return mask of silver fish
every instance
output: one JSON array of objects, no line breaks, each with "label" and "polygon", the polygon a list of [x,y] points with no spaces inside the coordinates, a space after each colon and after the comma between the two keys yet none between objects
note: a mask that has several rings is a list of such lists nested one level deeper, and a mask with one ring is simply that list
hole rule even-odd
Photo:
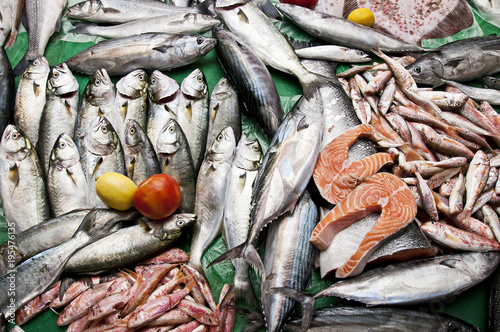
[{"label": "silver fish", "polygon": [[462,211],[458,217],[460,220],[467,219],[472,215],[474,205],[476,201],[486,184],[489,172],[489,159],[485,153],[481,150],[478,150],[475,154],[469,165],[465,178],[465,189],[466,193],[464,206]]},{"label": "silver fish", "polygon": [[[21,307],[33,298],[41,294],[57,280],[61,273],[66,262],[76,251],[89,244],[108,235],[113,231],[114,221],[99,227],[95,227],[96,215],[96,211],[91,211],[84,219],[79,227],[72,237],[61,245],[45,251],[23,262],[13,270],[1,276],[0,277],[0,309],[5,317],[10,317]],[[16,285],[15,292],[10,291],[12,282]]]},{"label": "silver fish", "polygon": [[180,91],[181,91],[177,113],[177,120],[183,131],[186,136],[194,166],[195,172],[199,170],[201,164],[204,158],[207,142],[209,104],[209,94],[208,87],[204,73],[198,67],[182,80]]},{"label": "silver fish", "polygon": [[303,58],[341,62],[364,62],[371,61],[371,58],[363,51],[346,47],[334,45],[322,45],[318,46],[315,46],[298,49],[295,50],[296,54],[301,58]]},{"label": "silver fish", "polygon": [[133,264],[148,258],[174,245],[196,222],[196,216],[192,214],[174,214],[162,221],[154,224],[153,228],[145,230],[142,225],[135,225],[123,228],[101,240],[97,241],[74,254],[69,260],[65,267],[64,271],[68,273],[93,273],[101,271],[109,271],[110,269],[117,268]]},{"label": "silver fish", "polygon": [[222,77],[213,90],[211,96],[210,95],[208,122],[207,147],[212,142],[221,130],[227,126],[231,126],[235,135],[236,141],[239,141],[241,136],[241,114],[239,100],[237,92],[227,77]]},{"label": "silver fish", "polygon": [[[90,209],[83,209],[73,211],[55,218],[48,219],[39,224],[35,225],[24,231],[16,235],[16,238],[9,243],[6,242],[0,246],[0,252],[2,257],[0,275],[12,269],[21,262],[26,260],[44,251],[59,245],[70,239],[84,218],[90,211]],[[110,209],[95,209],[96,213],[96,226],[102,226],[112,219],[116,222],[125,222],[137,219],[141,215],[133,209],[126,211],[121,211]]]},{"label": "silver fish", "polygon": [[485,87],[493,89],[500,89],[500,81],[498,77],[494,76],[483,76],[483,77],[479,79],[485,86]]},{"label": "silver fish", "polygon": [[265,316],[267,331],[280,331],[291,313],[295,301],[273,290],[277,287],[289,287],[298,291],[303,291],[306,287],[314,266],[315,249],[308,239],[318,221],[318,209],[306,190],[297,203],[293,211],[283,215],[274,222],[270,224],[267,236],[264,263],[266,273],[261,285],[261,298]]},{"label": "silver fish", "polygon": [[60,29],[62,13],[67,4],[67,0],[40,1],[36,0],[25,0],[25,10],[27,19],[28,37],[28,49],[23,57],[13,70],[15,76],[21,75],[26,69],[31,61],[43,56],[47,45],[51,36]]},{"label": "silver fish", "polygon": [[225,72],[238,93],[238,96],[246,109],[260,125],[260,126],[268,138],[272,138],[285,117],[285,113],[281,106],[279,95],[276,86],[268,69],[264,63],[246,43],[236,35],[228,30],[222,29],[214,29],[214,35],[218,41],[216,49],[219,61]]},{"label": "silver fish", "polygon": [[83,209],[90,208],[88,200],[88,187],[87,180],[80,161],[80,155],[74,142],[69,135],[62,133],[56,140],[49,159],[49,163],[47,175],[47,189],[49,202],[54,215],[57,217],[76,209]]},{"label": "silver fish", "polygon": [[182,129],[175,119],[171,118],[167,123],[158,137],[157,146],[160,172],[171,176],[176,180],[180,187],[182,195],[182,200],[179,208],[179,212],[184,213],[190,213],[194,211],[196,183],[196,176],[192,159],[187,139]]},{"label": "silver fish", "polygon": [[209,30],[214,26],[220,24],[220,20],[210,15],[195,13],[174,12],[170,14],[140,19],[115,25],[102,26],[76,22],[74,23],[75,27],[71,32],[99,36],[105,38],[120,38],[145,33],[187,34],[201,34]]},{"label": "silver fish", "polygon": [[479,78],[487,75],[491,75],[499,71],[500,55],[500,37],[493,35],[468,38],[448,43],[428,53],[406,67],[417,83],[426,84],[436,86],[443,84],[443,80],[462,82]]},{"label": "silver fish", "polygon": [[0,144],[0,165],[1,169],[0,174],[1,179],[0,184],[0,196],[6,219],[9,233],[12,234],[17,234],[34,225],[38,224],[44,220],[49,218],[50,212],[50,208],[46,192],[46,179],[37,155],[35,150],[26,136],[15,125],[8,125],[3,134]]},{"label": "silver fish", "polygon": [[[230,249],[244,242],[247,238],[250,225],[251,199],[254,181],[262,162],[263,154],[260,144],[257,139],[249,140],[245,134],[243,134],[237,145],[235,156],[230,169],[228,186],[226,200],[224,205],[223,228],[223,236],[227,246]],[[244,299],[246,303],[253,305],[257,303],[254,292],[249,279],[249,265],[244,259],[236,259],[232,261],[235,268],[235,275],[232,286],[228,293],[228,298],[233,296]]]},{"label": "silver fish", "polygon": [[12,111],[16,90],[14,78],[12,71],[12,67],[4,47],[0,47],[0,131],[2,134],[11,119]]},{"label": "silver fish", "polygon": [[25,0],[7,0],[2,2],[0,9],[1,16],[0,25],[0,45],[5,45],[5,47],[10,48],[12,47],[17,37],[23,11]]},{"label": "silver fish", "polygon": [[160,173],[160,168],[157,156],[151,142],[148,137],[144,129],[140,126],[138,122],[133,119],[129,119],[126,121],[125,134],[122,144],[123,149],[126,174],[136,185],[138,185],[152,175]]},{"label": "silver fish", "polygon": [[148,115],[146,129],[147,134],[151,141],[156,152],[158,137],[169,119],[173,118],[177,119],[177,110],[180,92],[179,93],[180,86],[175,80],[164,74],[160,70],[155,70],[150,77],[150,82],[148,90]]},{"label": "silver fish", "polygon": [[60,134],[64,133],[73,139],[78,118],[79,98],[79,86],[78,82],[65,63],[52,68],[50,77],[47,82],[47,90],[46,101],[40,122],[37,151],[45,172],[48,171],[50,155],[55,142]]},{"label": "silver fish", "polygon": [[152,70],[161,70],[165,71],[187,65],[206,55],[216,45],[216,39],[197,35],[176,35],[147,33],[128,37],[112,39],[101,41],[66,60],[67,65],[74,71],[89,75],[101,68],[105,68],[110,75],[125,75],[136,69]]},{"label": "silver fish", "polygon": [[395,53],[408,52],[414,52],[419,53],[425,51],[421,47],[403,42],[397,39],[369,28],[335,16],[292,4],[278,3],[276,6],[280,12],[298,26],[313,36],[333,44],[362,50],[368,52],[377,45],[383,52],[391,52]]},{"label": "silver fish", "polygon": [[84,139],[85,145],[85,160],[86,164],[85,168],[88,187],[89,203],[91,207],[107,207],[97,195],[95,185],[98,178],[106,172],[116,172],[121,174],[125,174],[123,150],[121,144],[117,135],[110,123],[104,116],[97,116],[86,131]]},{"label": "silver fish", "polygon": [[50,69],[46,57],[41,57],[34,60],[26,69],[19,82],[16,92],[13,113],[13,123],[22,131],[23,131],[35,148],[37,144],[40,122],[46,100],[46,93],[47,81]]},{"label": "silver fish", "polygon": [[190,249],[190,259],[189,264],[203,274],[202,257],[204,252],[220,233],[222,228],[224,205],[226,199],[228,176],[234,156],[236,145],[234,134],[231,127],[225,127],[216,138],[210,148],[206,153],[197,178],[196,187],[195,207],[194,210],[198,219],[193,231]]},{"label": "silver fish", "polygon": [[443,83],[450,85],[458,89],[465,94],[467,94],[470,98],[480,101],[478,102],[486,101],[492,105],[500,105],[500,91],[496,89],[486,88],[480,88],[467,85],[456,82],[445,80],[443,80]]},{"label": "silver fish", "polygon": [[178,7],[161,1],[151,0],[128,1],[126,0],[84,0],[68,8],[67,17],[93,22],[113,24],[127,22],[140,19],[150,18],[154,16],[165,15],[171,14],[175,12],[179,13],[195,13],[214,14],[210,9],[211,3],[207,2],[195,7]]}]

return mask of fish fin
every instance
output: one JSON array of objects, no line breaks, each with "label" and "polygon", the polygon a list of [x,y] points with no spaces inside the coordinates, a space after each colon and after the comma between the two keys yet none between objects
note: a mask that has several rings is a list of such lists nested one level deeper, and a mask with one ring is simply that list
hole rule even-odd
[{"label": "fish fin", "polygon": [[113,218],[108,221],[103,225],[98,225],[97,222],[98,211],[96,209],[92,209],[84,218],[82,222],[75,233],[74,233],[73,237],[78,237],[82,233],[90,237],[88,243],[94,242],[108,235],[116,230],[115,224],[120,221]]},{"label": "fish fin", "polygon": [[249,23],[249,20],[247,16],[241,9],[242,8],[240,8],[237,13],[237,15],[240,21],[247,24]]},{"label": "fish fin", "polygon": [[9,167],[9,171],[8,178],[10,181],[14,183],[14,189],[17,188],[17,187],[19,183],[19,172],[18,168],[17,163],[14,163],[13,165]]},{"label": "fish fin", "polygon": [[35,83],[33,83],[33,91],[35,96],[38,97],[41,93],[41,86],[39,84]]},{"label": "fish fin", "polygon": [[62,300],[64,295],[68,289],[73,283],[77,281],[75,278],[71,277],[65,277],[63,278],[62,278],[59,290],[58,297],[59,301],[61,301]]},{"label": "fish fin", "polygon": [[84,34],[91,35],[91,33],[89,31],[89,27],[93,26],[93,24],[91,24],[84,22],[78,22],[74,21],[76,22],[72,22],[73,26],[74,26],[69,32],[77,34]]},{"label": "fish fin", "polygon": [[315,296],[307,293],[298,291],[290,288],[284,287],[277,287],[271,289],[282,294],[283,295],[293,299],[301,303],[302,307],[302,329],[303,331],[307,330],[312,320],[316,298]]},{"label": "fish fin", "polygon": [[207,267],[207,269],[217,264],[227,260],[237,258],[241,258],[246,259],[248,263],[262,275],[265,273],[264,266],[260,257],[257,251],[253,245],[249,243],[245,242],[222,254],[211,262]]},{"label": "fish fin", "polygon": [[238,306],[235,305],[231,307],[233,307],[236,313],[244,317],[248,320],[247,325],[243,331],[247,332],[251,332],[255,331],[263,325],[264,325],[265,321],[263,315],[258,312],[254,311]]},{"label": "fish fin", "polygon": [[99,167],[102,163],[103,162],[103,158],[101,157],[100,156],[92,172],[92,177],[95,177],[96,174],[98,169],[99,169]]},{"label": "fish fin", "polygon": [[14,68],[13,71],[14,76],[16,77],[22,75],[28,67],[29,65],[29,61],[27,57],[27,54],[24,55],[24,56]]},{"label": "fish fin", "polygon": [[65,107],[68,112],[68,113],[71,117],[73,115],[72,108],[68,101],[66,99],[64,102]]},{"label": "fish fin", "polygon": [[221,303],[221,307],[227,305],[231,300],[236,299],[243,299],[245,302],[247,304],[253,308],[258,308],[258,302],[256,298],[250,282],[241,283],[238,285],[235,284],[231,285],[227,293]]},{"label": "fish fin", "polygon": [[136,159],[135,157],[132,157],[130,161],[130,164],[127,170],[128,176],[129,178],[133,179],[134,171],[135,167]]},{"label": "fish fin", "polygon": [[457,259],[456,259],[449,258],[445,259],[441,262],[438,264],[446,266],[450,268],[456,268],[456,265],[458,261]]},{"label": "fish fin", "polygon": [[215,10],[215,1],[213,0],[207,0],[202,2],[195,7],[197,11],[201,14],[204,14],[212,16],[217,16],[217,12]]},{"label": "fish fin", "polygon": [[141,228],[143,228],[147,233],[148,231],[148,233],[152,231],[152,229],[148,223],[143,219],[145,218],[140,218],[139,224]]},{"label": "fish fin", "polygon": [[281,15],[274,5],[273,5],[271,1],[267,0],[268,1],[259,1],[258,4],[258,8],[268,17],[274,19],[281,19]]},{"label": "fish fin", "polygon": [[297,125],[297,131],[302,131],[300,130],[306,129],[310,126],[309,125],[306,118],[304,117],[306,116],[302,117]]},{"label": "fish fin", "polygon": [[18,33],[17,28],[16,30],[12,29],[9,35],[9,37],[5,45],[5,47],[11,49],[14,44],[16,40]]},{"label": "fish fin", "polygon": [[101,7],[101,9],[102,9],[104,13],[121,13],[121,11],[117,9],[110,7]]},{"label": "fish fin", "polygon": [[159,47],[155,47],[152,49],[160,52],[163,53],[166,53],[173,47],[169,46],[160,46]]}]

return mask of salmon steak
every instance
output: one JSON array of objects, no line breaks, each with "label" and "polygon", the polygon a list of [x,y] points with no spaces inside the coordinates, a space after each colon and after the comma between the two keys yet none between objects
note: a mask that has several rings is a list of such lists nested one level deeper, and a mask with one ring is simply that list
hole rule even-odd
[{"label": "salmon steak", "polygon": [[376,153],[356,161],[348,162],[348,155],[349,147],[355,142],[358,137],[373,137],[375,130],[370,124],[361,124],[350,129],[335,138],[321,151],[315,166],[313,174],[313,178],[320,193],[324,199],[333,204],[337,204],[341,201],[356,187],[368,177],[376,173],[385,165],[394,162],[388,153]]},{"label": "salmon steak", "polygon": [[417,212],[416,199],[407,185],[398,177],[389,173],[382,172],[371,176],[358,186],[343,200],[338,204],[321,220],[313,231],[310,239],[311,243],[321,250],[326,250],[331,243],[336,234],[356,221],[372,213],[380,213],[378,220],[362,240],[355,253],[340,267],[336,271],[336,278],[343,278],[356,275],[362,272],[372,252],[376,250],[384,241],[414,220]]}]

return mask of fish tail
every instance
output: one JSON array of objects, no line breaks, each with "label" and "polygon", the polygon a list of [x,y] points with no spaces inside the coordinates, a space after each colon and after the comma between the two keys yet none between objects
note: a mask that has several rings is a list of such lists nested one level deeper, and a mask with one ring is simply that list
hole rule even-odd
[{"label": "fish tail", "polygon": [[74,28],[70,30],[71,33],[84,34],[90,35],[89,27],[93,26],[92,25],[84,22],[72,22]]},{"label": "fish tail", "polygon": [[238,282],[231,285],[227,293],[222,302],[222,306],[225,305],[234,298],[235,299],[244,299],[245,303],[254,308],[258,308],[258,303],[254,292],[250,282]]},{"label": "fish tail", "polygon": [[197,10],[200,14],[204,14],[212,16],[216,16],[217,14],[215,10],[215,1],[213,0],[202,1],[199,5],[196,6]]},{"label": "fish tail", "polygon": [[14,44],[16,40],[18,33],[17,29],[12,29],[9,35],[9,39],[7,41],[5,45],[5,47],[11,49]]},{"label": "fish tail", "polygon": [[265,2],[260,2],[258,6],[261,11],[268,17],[274,19],[281,19],[281,15],[274,5],[273,5],[271,1],[263,1]]},{"label": "fish tail", "polygon": [[265,323],[263,315],[258,312],[254,311],[238,306],[234,306],[234,309],[236,313],[244,317],[248,320],[247,326],[244,328],[243,332],[251,332],[256,331]]},{"label": "fish tail", "polygon": [[22,75],[29,65],[28,55],[26,53],[24,56],[14,68],[13,71],[13,75],[16,77]]},{"label": "fish tail", "polygon": [[82,222],[72,237],[78,237],[84,235],[90,237],[89,243],[96,241],[108,235],[117,229],[114,227],[117,221],[112,219],[107,222],[102,226],[97,225],[97,210],[93,209],[85,216]]},{"label": "fish tail", "polygon": [[314,310],[314,306],[316,301],[316,296],[303,292],[293,289],[286,287],[278,287],[272,289],[296,301],[301,303],[302,307],[302,329],[303,331],[307,330],[312,320]]},{"label": "fish tail", "polygon": [[245,259],[248,263],[262,275],[264,274],[264,266],[260,257],[258,253],[253,244],[245,242],[229,250],[218,257],[211,262],[207,267],[208,269],[214,265],[230,259],[241,258]]},{"label": "fish tail", "polygon": [[299,82],[301,85],[305,97],[307,100],[311,96],[316,93],[316,91],[323,87],[332,86],[342,87],[340,81],[336,78],[329,77],[311,72],[308,72],[307,74],[300,77]]}]

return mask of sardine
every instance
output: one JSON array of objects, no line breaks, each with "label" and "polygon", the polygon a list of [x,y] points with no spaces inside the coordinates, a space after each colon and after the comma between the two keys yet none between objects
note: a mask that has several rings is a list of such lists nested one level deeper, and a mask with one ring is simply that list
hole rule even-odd
[{"label": "sardine", "polygon": [[182,195],[182,200],[179,208],[179,212],[184,213],[191,213],[194,211],[196,184],[196,175],[187,139],[182,129],[175,119],[170,118],[159,135],[156,147],[159,164],[160,172],[171,176],[178,182]]},{"label": "sardine", "polygon": [[292,22],[313,36],[326,42],[351,48],[360,49],[369,53],[373,47],[378,46],[383,52],[398,53],[412,52],[417,53],[423,52],[425,50],[418,46],[409,44],[370,28],[351,22],[346,19],[335,17],[335,16],[292,4],[278,3],[276,6],[280,12]]},{"label": "sardine", "polygon": [[208,53],[216,45],[216,39],[197,35],[175,35],[146,33],[144,34],[101,41],[66,60],[67,65],[74,71],[89,75],[102,68],[106,69],[109,75],[125,75],[136,69],[152,70],[161,70],[165,71],[187,65],[199,59]]},{"label": "sardine", "polygon": [[175,244],[196,221],[196,216],[192,214],[175,214],[162,221],[152,224],[150,230],[145,230],[142,225],[135,225],[123,228],[103,239],[92,244],[74,254],[69,260],[65,267],[64,271],[68,273],[93,273],[101,271],[106,271],[136,263],[165,250]]},{"label": "sardine", "polygon": [[11,119],[12,115],[12,111],[16,90],[11,64],[8,57],[4,47],[0,47],[0,131],[2,134]]},{"label": "sardine", "polygon": [[207,152],[201,166],[197,179],[194,211],[198,219],[193,231],[190,249],[190,259],[189,264],[203,274],[202,256],[209,246],[221,232],[222,226],[224,207],[227,191],[228,174],[233,161],[236,145],[234,134],[231,127],[225,127],[216,138],[210,148]]},{"label": "sardine", "polygon": [[38,136],[41,118],[46,100],[46,93],[47,81],[50,69],[46,58],[42,57],[34,60],[25,70],[19,82],[16,92],[13,113],[13,122],[20,130],[24,132],[34,147],[36,147]]},{"label": "sardine", "polygon": [[47,175],[47,189],[49,202],[54,216],[58,217],[73,210],[90,208],[88,200],[88,187],[87,180],[80,161],[80,155],[74,142],[69,135],[62,133],[56,140],[51,153],[49,163]]},{"label": "sardine", "polygon": [[150,18],[154,16],[165,15],[171,14],[175,12],[186,13],[192,12],[193,13],[214,14],[210,9],[213,3],[212,1],[205,2],[196,7],[178,7],[161,1],[151,0],[130,1],[126,0],[84,0],[68,8],[67,17],[98,23],[109,23],[114,24],[127,22],[140,19]]},{"label": "sardine", "polygon": [[34,0],[25,0],[25,10],[27,19],[28,37],[28,49],[23,57],[13,70],[15,76],[21,75],[26,69],[31,61],[32,61],[43,56],[47,45],[51,36],[60,29],[62,13],[67,4],[67,0],[54,0],[49,2]]},{"label": "sardine", "polygon": [[126,175],[137,185],[138,185],[152,175],[160,173],[160,166],[153,146],[146,133],[145,129],[141,127],[139,123],[133,119],[127,119],[122,146],[123,150]]},{"label": "sardine", "polygon": [[47,89],[46,100],[40,121],[37,151],[44,170],[47,174],[49,163],[50,155],[56,141],[60,134],[64,133],[72,139],[74,138],[76,125],[78,117],[79,99],[79,86],[78,82],[65,63],[52,68],[50,76],[47,82]]},{"label": "sardine", "polygon": [[[61,245],[45,251],[29,259],[21,264],[15,269],[1,276],[0,277],[0,304],[1,310],[5,317],[13,316],[15,311],[36,296],[42,293],[55,282],[60,275],[64,266],[70,257],[78,250],[89,244],[109,235],[112,231],[115,221],[109,222],[99,227],[95,227],[96,215],[96,211],[91,211],[86,216],[72,237]],[[8,292],[13,282],[16,286],[15,294]]]},{"label": "sardine", "polygon": [[99,36],[105,38],[120,38],[145,33],[187,34],[201,34],[209,30],[214,26],[220,24],[220,20],[210,15],[197,13],[181,12],[174,12],[171,14],[155,16],[114,25],[109,25],[103,26],[77,22],[73,23],[76,27],[70,32]]},{"label": "sardine", "polygon": [[1,169],[0,174],[1,179],[0,184],[0,197],[8,227],[9,234],[17,234],[49,218],[50,214],[50,208],[46,191],[46,179],[36,152],[29,140],[15,125],[8,125],[3,134],[0,144],[0,165]]}]

